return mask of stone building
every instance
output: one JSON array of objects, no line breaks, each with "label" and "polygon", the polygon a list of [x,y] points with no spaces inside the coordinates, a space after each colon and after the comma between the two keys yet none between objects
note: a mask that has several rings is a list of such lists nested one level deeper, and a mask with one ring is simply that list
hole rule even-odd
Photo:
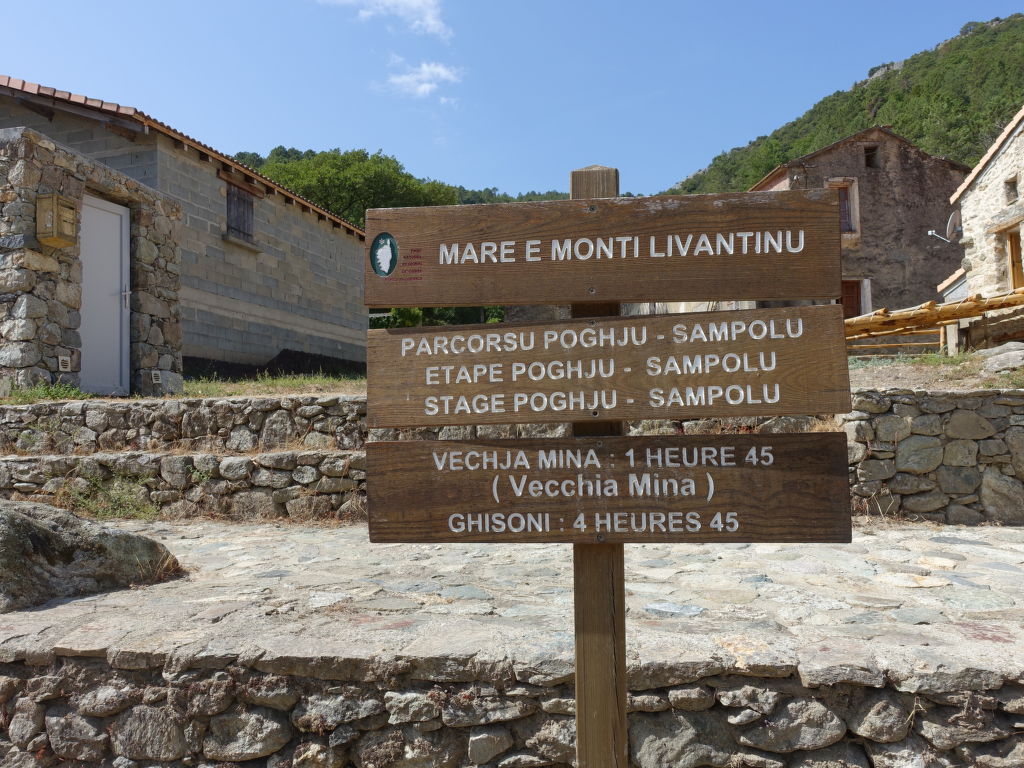
[{"label": "stone building", "polygon": [[958,163],[926,153],[886,127],[877,126],[851,135],[819,150],[780,165],[751,188],[751,192],[830,187],[839,190],[842,237],[842,302],[847,318],[882,308],[899,309],[937,299],[936,286],[958,267],[963,256],[959,246],[928,235],[929,229],[943,232],[952,210],[948,196],[961,184],[970,169]]},{"label": "stone building", "polygon": [[[981,294],[987,298],[1024,287],[1024,269],[1022,265],[1021,236],[1024,229],[1024,200],[1021,196],[1024,182],[1024,108],[1015,116],[951,197],[951,203],[959,205],[962,223],[963,268],[967,295]],[[970,347],[985,347],[1024,337],[1024,310],[1017,309],[997,313],[963,323],[966,328],[964,342]]]},{"label": "stone building", "polygon": [[[285,352],[364,363],[367,315],[362,304],[362,233],[357,227],[193,138],[133,108],[0,76],[0,206],[0,381],[22,385],[62,376],[98,393],[177,391],[181,387],[182,357],[259,366]],[[62,237],[45,228],[61,225],[61,215],[69,231]]]}]

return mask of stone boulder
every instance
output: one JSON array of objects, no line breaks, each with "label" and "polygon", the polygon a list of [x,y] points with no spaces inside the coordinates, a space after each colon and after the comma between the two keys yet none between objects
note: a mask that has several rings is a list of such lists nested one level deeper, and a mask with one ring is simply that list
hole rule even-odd
[{"label": "stone boulder", "polygon": [[42,504],[0,500],[0,613],[31,607],[59,597],[82,595],[162,580],[181,572],[179,564],[163,545],[143,536],[118,530],[80,518],[68,511]]},{"label": "stone boulder", "polygon": [[986,349],[980,349],[974,353],[975,357],[979,357],[985,361],[982,370],[987,374],[993,374],[1004,373],[1008,371],[1015,371],[1024,365],[1024,342],[1012,341],[1004,344]]},{"label": "stone boulder", "polygon": [[1013,352],[1019,352],[1024,351],[1024,342],[1018,341],[1012,341],[994,347],[978,350],[973,353],[975,357],[985,359],[1002,354]]},{"label": "stone boulder", "polygon": [[984,359],[983,371],[990,374],[1011,371],[1024,366],[1024,342],[1009,342],[999,346],[979,351],[974,354]]},{"label": "stone boulder", "polygon": [[1004,474],[998,469],[991,467],[985,470],[982,480],[980,494],[982,505],[989,520],[1012,525],[1024,525],[1024,483],[1017,479]]}]

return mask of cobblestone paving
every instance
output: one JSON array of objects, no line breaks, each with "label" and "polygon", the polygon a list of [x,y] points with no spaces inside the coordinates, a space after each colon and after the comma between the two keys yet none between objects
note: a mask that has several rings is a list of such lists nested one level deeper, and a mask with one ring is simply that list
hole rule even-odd
[{"label": "cobblestone paving", "polygon": [[[450,658],[454,664],[511,658],[537,668],[539,676],[561,676],[572,659],[572,552],[567,545],[417,545],[369,544],[363,525],[337,529],[205,522],[182,524],[130,522],[119,525],[162,540],[190,572],[188,578],[151,587],[47,604],[40,609],[0,616],[0,661],[48,654],[101,656],[130,665],[134,656],[234,654],[303,659],[388,657]],[[908,689],[938,677],[961,676],[966,688],[984,684],[987,678],[1022,679],[1024,670],[1024,530],[994,527],[880,526],[858,526],[851,545],[627,545],[626,566],[628,652],[632,667],[692,662],[698,672],[741,671],[770,676],[799,673],[805,684],[826,684],[840,679],[878,685],[886,677]]]}]

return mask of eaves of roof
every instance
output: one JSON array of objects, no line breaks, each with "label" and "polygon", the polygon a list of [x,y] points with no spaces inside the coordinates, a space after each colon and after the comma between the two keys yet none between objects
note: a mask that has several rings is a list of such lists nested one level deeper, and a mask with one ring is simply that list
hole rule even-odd
[{"label": "eaves of roof", "polygon": [[956,203],[959,199],[982,173],[992,160],[996,158],[1010,138],[1014,135],[1024,119],[1024,106],[1006,126],[996,140],[988,149],[959,187],[950,198],[950,203]]},{"label": "eaves of roof", "polygon": [[154,130],[183,145],[216,159],[225,166],[258,181],[270,190],[292,200],[302,208],[335,225],[361,240],[365,239],[365,233],[354,224],[318,205],[208,145],[133,107],[105,101],[45,86],[0,74],[0,88],[5,88],[34,97],[51,99],[56,108],[62,103],[81,107],[136,122],[147,132]]}]

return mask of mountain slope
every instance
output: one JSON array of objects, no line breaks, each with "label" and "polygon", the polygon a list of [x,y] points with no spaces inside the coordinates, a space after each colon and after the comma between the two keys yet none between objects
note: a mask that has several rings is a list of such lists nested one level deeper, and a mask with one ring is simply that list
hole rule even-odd
[{"label": "mountain slope", "polygon": [[813,151],[873,125],[887,125],[928,152],[973,166],[1024,101],[1024,15],[1017,14],[986,23],[968,22],[958,36],[906,60],[874,68],[866,81],[822,99],[803,115],[770,134],[715,157],[709,166],[665,191],[671,195],[746,190],[777,165]]}]

